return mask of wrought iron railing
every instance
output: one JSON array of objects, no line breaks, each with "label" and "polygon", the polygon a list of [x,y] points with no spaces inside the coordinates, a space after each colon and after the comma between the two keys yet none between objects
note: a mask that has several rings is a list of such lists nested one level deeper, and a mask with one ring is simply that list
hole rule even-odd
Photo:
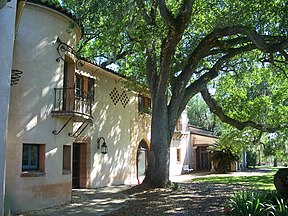
[{"label": "wrought iron railing", "polygon": [[75,113],[86,115],[91,117],[92,115],[92,110],[93,96],[90,94],[86,92],[79,89],[71,88],[54,88],[55,93],[54,100],[54,107],[53,111],[63,112],[70,113],[68,112]]}]

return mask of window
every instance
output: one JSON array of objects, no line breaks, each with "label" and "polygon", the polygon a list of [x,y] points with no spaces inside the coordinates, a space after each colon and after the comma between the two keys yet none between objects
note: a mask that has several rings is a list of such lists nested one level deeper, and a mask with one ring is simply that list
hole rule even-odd
[{"label": "window", "polygon": [[75,96],[79,97],[83,97],[84,95],[83,96],[84,88],[84,81],[83,76],[76,74],[75,87]]},{"label": "window", "polygon": [[[63,97],[62,101],[63,105],[62,104],[62,109],[66,111],[72,111],[74,108],[74,85],[74,80],[75,66],[73,60],[65,56],[64,69],[63,88]],[[58,100],[61,98],[57,99],[56,98],[56,102]],[[60,91],[58,94],[60,95]]]},{"label": "window", "polygon": [[24,143],[23,145],[22,152],[22,171],[37,171],[44,172],[45,168],[45,145],[43,144],[28,144]]},{"label": "window", "polygon": [[74,111],[87,114],[92,115],[92,105],[94,101],[94,88],[95,80],[92,78],[87,77],[79,74],[76,74],[75,81],[75,96],[74,107]]},{"label": "window", "polygon": [[88,78],[88,97],[90,97],[93,103],[94,101],[94,93],[95,87],[94,89],[95,81],[95,80],[91,78]]},{"label": "window", "polygon": [[151,99],[142,95],[138,95],[138,109],[139,113],[151,113]]},{"label": "window", "polygon": [[91,99],[93,103],[94,99],[94,88],[95,80],[92,78],[88,78],[90,77],[83,76],[79,74],[76,74],[75,83],[75,94],[77,97],[81,97],[83,99]]},{"label": "window", "polygon": [[181,131],[181,124],[180,119],[177,120],[176,131]]},{"label": "window", "polygon": [[22,167],[22,171],[31,170],[39,170],[39,147],[38,145],[30,144],[23,144],[23,150]]},{"label": "window", "polygon": [[181,149],[179,148],[177,148],[177,163],[180,163],[181,161]]},{"label": "window", "polygon": [[71,172],[71,146],[69,145],[64,145],[63,148],[63,174],[67,174],[65,173],[70,174]]}]

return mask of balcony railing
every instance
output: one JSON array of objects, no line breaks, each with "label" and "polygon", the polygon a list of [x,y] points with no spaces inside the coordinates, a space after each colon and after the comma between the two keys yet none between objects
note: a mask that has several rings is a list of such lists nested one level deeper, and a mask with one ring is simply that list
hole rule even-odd
[{"label": "balcony railing", "polygon": [[79,89],[71,88],[54,88],[54,103],[53,114],[56,115],[60,116],[65,115],[65,116],[78,115],[86,116],[91,118],[92,116],[92,110],[93,96],[86,92]]}]

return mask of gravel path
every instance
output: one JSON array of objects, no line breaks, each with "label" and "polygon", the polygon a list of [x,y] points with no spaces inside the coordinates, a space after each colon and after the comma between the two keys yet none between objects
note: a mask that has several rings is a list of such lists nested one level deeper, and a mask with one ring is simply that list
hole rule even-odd
[{"label": "gravel path", "polygon": [[257,176],[265,174],[269,169],[264,169],[260,170],[252,170],[245,172],[235,172],[227,174],[220,174],[203,173],[188,175],[184,175],[172,178],[171,180],[175,182],[179,182],[179,190],[161,189],[157,189],[145,191],[137,193],[132,193],[130,196],[124,207],[112,213],[105,215],[114,216],[140,216],[144,215],[155,216],[169,215],[194,216],[217,216],[224,215],[224,207],[227,202],[229,196],[233,195],[233,193],[244,189],[244,187],[239,185],[231,185],[210,183],[198,182],[191,182],[191,179],[204,176]]},{"label": "gravel path", "polygon": [[243,189],[241,186],[229,186],[221,184],[203,183],[181,183],[178,190],[162,189],[157,189],[141,192],[130,196],[130,198],[123,208],[106,215],[113,216],[124,216],[159,215],[183,215],[203,216],[207,215],[212,216],[224,215],[224,207],[228,196],[232,195],[235,191]]}]

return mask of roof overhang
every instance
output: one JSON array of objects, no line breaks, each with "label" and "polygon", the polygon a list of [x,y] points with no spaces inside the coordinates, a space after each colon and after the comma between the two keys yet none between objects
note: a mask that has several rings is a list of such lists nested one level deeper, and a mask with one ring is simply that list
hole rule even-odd
[{"label": "roof overhang", "polygon": [[206,137],[215,138],[220,138],[218,136],[210,134],[200,133],[190,131],[191,136],[192,134]]},{"label": "roof overhang", "polygon": [[172,134],[172,139],[175,140],[180,140],[185,139],[189,137],[189,131],[188,133],[184,133],[180,131],[174,131],[173,136]]}]

